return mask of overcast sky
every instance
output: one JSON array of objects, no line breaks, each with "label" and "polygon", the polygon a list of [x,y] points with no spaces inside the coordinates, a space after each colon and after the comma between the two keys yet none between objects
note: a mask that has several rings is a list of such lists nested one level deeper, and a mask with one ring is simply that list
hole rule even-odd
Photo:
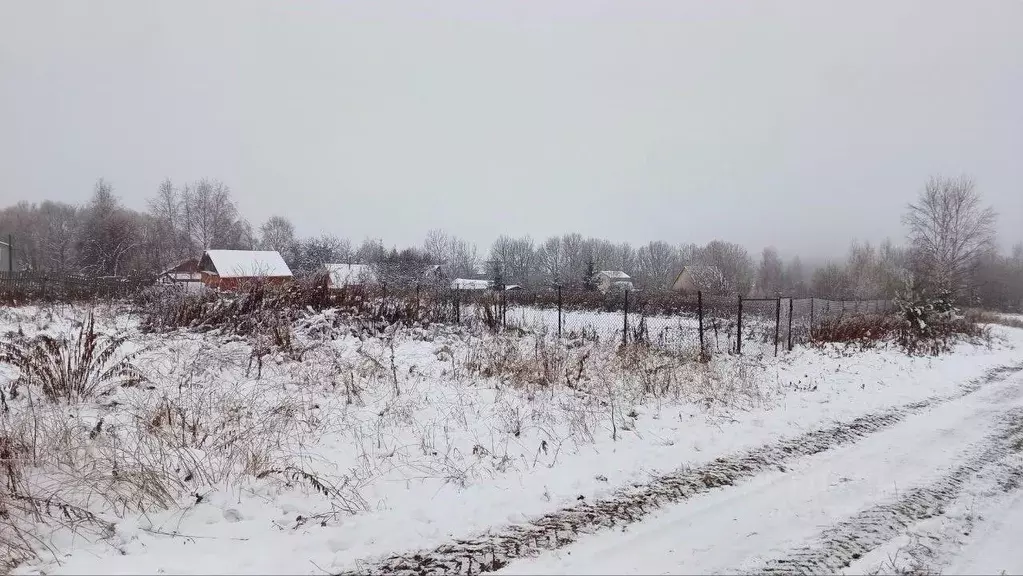
[{"label": "overcast sky", "polygon": [[716,238],[810,256],[844,253],[851,239],[903,238],[899,215],[932,173],[972,173],[987,200],[999,210],[1002,245],[1023,241],[1023,1],[976,2],[629,2],[358,2],[0,1],[0,204],[51,199],[83,203],[98,176],[109,180],[128,206],[141,209],[166,176],[179,183],[206,176],[230,185],[244,215],[256,226],[273,213],[291,217],[300,233],[382,238],[388,246],[419,243],[429,228],[441,228],[486,246],[499,233],[540,237],[572,231],[638,243],[654,240],[703,243]]}]

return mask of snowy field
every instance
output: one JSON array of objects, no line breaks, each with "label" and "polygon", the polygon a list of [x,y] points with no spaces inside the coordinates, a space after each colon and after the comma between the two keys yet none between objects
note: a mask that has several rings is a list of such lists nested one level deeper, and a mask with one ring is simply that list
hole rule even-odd
[{"label": "snowy field", "polygon": [[[136,316],[120,308],[99,308],[95,319],[101,332],[127,338],[121,352],[131,354],[147,381],[135,386],[110,388],[70,405],[48,402],[23,383],[0,417],[0,437],[16,456],[19,491],[90,512],[92,519],[41,511],[18,522],[19,546],[11,523],[0,523],[8,553],[21,561],[13,572],[25,574],[208,573],[330,573],[378,569],[391,555],[442,548],[455,541],[495,534],[571,507],[611,499],[655,479],[866,417],[898,412],[856,437],[754,474],[749,467],[729,485],[711,485],[628,526],[554,543],[536,557],[508,558],[506,573],[651,573],[762,570],[802,550],[828,550],[827,526],[855,536],[869,531],[856,514],[897,504],[915,489],[944,481],[959,466],[973,462],[932,519],[902,522],[908,528],[866,548],[849,571],[899,571],[909,562],[983,570],[1023,570],[1000,531],[1023,523],[1023,505],[1011,470],[1020,469],[1012,409],[1022,406],[1023,330],[995,326],[991,345],[960,344],[951,356],[909,358],[894,348],[863,352],[798,348],[781,358],[716,355],[707,366],[660,354],[617,355],[617,341],[491,335],[443,327],[392,329],[382,336],[361,335],[331,311],[310,315],[294,324],[290,349],[267,354],[258,370],[251,338],[184,332],[142,334]],[[10,340],[42,334],[74,337],[86,310],[68,307],[0,309],[0,331]],[[515,309],[522,321],[556,326],[556,312]],[[606,320],[578,312],[565,315],[568,333]],[[9,391],[19,371],[6,364],[0,367],[0,390]],[[660,326],[695,335],[694,327],[674,317]],[[911,552],[923,538],[934,553]],[[972,537],[948,535],[968,523]]]},{"label": "snowy field", "polygon": [[[694,315],[660,315],[642,316],[631,312],[628,322],[630,337],[642,326],[645,336],[651,344],[664,351],[696,357],[699,351],[699,319]],[[579,335],[608,342],[619,342],[626,327],[623,312],[564,310],[561,318],[563,334],[567,336]],[[775,322],[773,317],[767,319],[763,314],[755,315],[747,313],[744,319],[744,329],[746,353],[752,355],[773,354]],[[556,334],[558,325],[558,311],[553,309],[516,306],[509,309],[507,319],[508,325],[520,327],[532,332]],[[709,314],[704,318],[705,346],[710,353],[725,353],[735,348],[736,318],[713,317]],[[782,328],[780,338],[785,342],[786,328]],[[781,322],[782,326],[786,326],[787,316]]]},{"label": "snowy field", "polygon": [[1014,322],[1019,322],[1023,323],[1023,314],[999,313],[999,314],[1003,319],[1008,320]]}]

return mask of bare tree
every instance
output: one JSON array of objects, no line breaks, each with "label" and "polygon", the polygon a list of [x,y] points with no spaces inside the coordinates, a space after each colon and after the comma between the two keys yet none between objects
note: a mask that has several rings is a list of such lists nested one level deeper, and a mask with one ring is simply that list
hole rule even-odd
[{"label": "bare tree", "polygon": [[[5,242],[7,234],[14,235],[16,246],[13,265],[16,269],[37,269],[40,264],[40,256],[38,232],[38,211],[36,206],[27,202],[20,202],[15,205],[5,208],[0,213],[0,230],[3,234]],[[2,249],[7,252],[6,248]]]},{"label": "bare tree", "polygon": [[895,245],[890,239],[886,239],[880,245],[877,252],[877,278],[881,297],[890,299],[894,297],[905,285],[908,272],[907,267],[907,257],[906,250]]},{"label": "bare tree", "polygon": [[72,268],[75,256],[74,249],[79,227],[79,216],[78,211],[74,206],[55,202],[45,201],[39,206],[39,223],[42,239],[40,244],[42,268],[59,272],[65,272]]},{"label": "bare tree", "polygon": [[449,263],[451,256],[451,239],[444,231],[437,229],[433,229],[428,232],[424,241],[423,248],[424,253],[436,264],[440,264]]},{"label": "bare tree", "polygon": [[491,248],[490,259],[499,262],[504,283],[529,285],[536,266],[536,252],[533,241],[528,235],[522,238],[513,238],[501,234],[494,242]]},{"label": "bare tree", "polygon": [[561,238],[556,235],[545,240],[541,245],[537,251],[538,266],[542,274],[547,281],[558,283],[563,282],[563,254]]},{"label": "bare tree", "polygon": [[881,292],[880,268],[877,255],[872,245],[868,242],[860,243],[854,240],[850,246],[846,269],[846,275],[852,295],[858,299],[868,299],[877,298]]},{"label": "bare tree", "polygon": [[637,267],[637,254],[635,249],[626,241],[615,246],[613,257],[607,268],[614,270],[620,270],[630,274],[634,273]]},{"label": "bare tree", "polygon": [[748,294],[752,286],[753,280],[753,262],[747,251],[741,246],[733,243],[715,240],[706,245],[701,251],[699,258],[701,264],[715,266],[720,270],[726,282],[728,291],[744,295]]},{"label": "bare tree", "polygon": [[637,268],[634,275],[642,286],[649,289],[663,289],[668,288],[681,268],[681,258],[677,248],[663,241],[653,241],[637,249]]},{"label": "bare tree", "polygon": [[703,248],[694,243],[683,243],[678,246],[680,259],[684,265],[694,264],[700,262]]},{"label": "bare tree", "polygon": [[475,244],[453,236],[450,241],[450,250],[448,263],[452,274],[459,277],[474,276],[480,267],[480,259],[477,247]]},{"label": "bare tree", "polygon": [[160,249],[157,257],[162,265],[181,260],[191,254],[190,243],[184,228],[183,207],[183,199],[181,195],[169,179],[165,179],[161,184],[155,197],[148,200],[149,213],[156,223],[155,231],[159,239],[158,245]]},{"label": "bare tree", "polygon": [[243,231],[238,225],[238,212],[228,187],[217,180],[203,179],[193,184],[186,185],[182,191],[183,208],[182,213],[184,221],[183,228],[199,250],[205,250],[213,248],[228,248],[232,240],[239,241],[238,236]]},{"label": "bare tree", "polygon": [[812,290],[814,295],[818,297],[832,299],[849,299],[853,296],[849,280],[844,267],[836,263],[827,263],[829,264],[815,270],[812,276]]},{"label": "bare tree", "polygon": [[780,293],[784,290],[784,266],[780,257],[777,251],[774,247],[768,247],[763,250],[757,276],[757,288],[763,295],[768,297],[776,295]]},{"label": "bare tree", "polygon": [[79,254],[83,267],[96,273],[108,275],[118,275],[126,271],[121,268],[131,251],[139,249],[144,239],[140,229],[140,223],[134,215],[122,209],[118,200],[113,194],[111,186],[101,178],[95,186],[92,198],[86,209],[86,214],[79,243]]},{"label": "bare tree", "polygon": [[579,233],[571,233],[563,236],[561,240],[561,282],[574,285],[579,285],[584,277],[589,257],[585,241]]},{"label": "bare tree", "polygon": [[784,276],[784,291],[793,296],[798,297],[804,297],[808,294],[808,290],[805,273],[801,259],[795,255],[785,267]]},{"label": "bare tree", "polygon": [[616,254],[617,247],[611,242],[605,239],[595,238],[590,238],[586,241],[588,251],[596,269],[621,269],[617,261]]},{"label": "bare tree", "polygon": [[329,263],[350,263],[353,255],[350,240],[324,234],[318,237],[304,239],[297,242],[294,258],[293,269],[304,272],[313,272],[319,270],[322,265]]},{"label": "bare tree", "polygon": [[365,264],[372,264],[382,262],[387,255],[381,239],[366,238],[355,252],[354,257],[357,262]]},{"label": "bare tree", "polygon": [[291,254],[296,242],[294,225],[285,217],[274,215],[269,218],[260,228],[260,247],[266,250],[274,250],[284,255]]},{"label": "bare tree", "polygon": [[915,263],[927,286],[954,294],[961,294],[968,273],[984,253],[989,251],[994,244],[997,213],[992,208],[983,206],[981,197],[972,178],[965,176],[948,178],[937,176],[928,181],[917,202],[909,205],[903,220],[909,229],[908,236],[916,259]]}]

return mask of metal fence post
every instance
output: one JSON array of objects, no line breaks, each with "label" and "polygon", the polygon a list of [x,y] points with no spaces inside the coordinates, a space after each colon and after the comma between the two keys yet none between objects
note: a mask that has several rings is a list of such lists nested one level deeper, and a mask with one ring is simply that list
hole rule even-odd
[{"label": "metal fence post", "polygon": [[815,299],[811,296],[810,303],[810,309],[809,330],[808,339],[811,343],[813,340],[813,329],[814,323],[815,303]]},{"label": "metal fence post", "polygon": [[623,346],[627,345],[628,339],[628,290],[624,290],[623,325]]},{"label": "metal fence post", "polygon": [[736,354],[741,356],[742,338],[742,297],[739,293],[738,298],[737,330],[736,350]]},{"label": "metal fence post", "polygon": [[502,284],[499,302],[499,307],[501,327],[502,329],[506,328],[507,297],[507,293],[506,286]]},{"label": "metal fence post", "polygon": [[705,358],[704,329],[704,327],[702,300],[702,291],[698,290],[697,295],[699,330],[700,353],[699,357],[702,362]]},{"label": "metal fence post", "polygon": [[561,338],[562,336],[562,326],[563,322],[562,317],[562,289],[561,285],[557,285],[557,295],[558,317],[558,337]]},{"label": "metal fence post", "polygon": [[791,352],[793,348],[792,337],[792,329],[793,311],[794,305],[793,300],[790,296],[789,301],[788,330],[788,351]]},{"label": "metal fence post", "polygon": [[781,298],[779,295],[776,299],[776,326],[774,342],[774,356],[777,357],[778,353],[779,342],[780,336],[780,320],[781,302]]}]

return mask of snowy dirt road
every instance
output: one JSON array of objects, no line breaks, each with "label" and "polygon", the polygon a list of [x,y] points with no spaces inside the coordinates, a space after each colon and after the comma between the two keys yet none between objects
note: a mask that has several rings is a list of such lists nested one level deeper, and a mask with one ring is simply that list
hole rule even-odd
[{"label": "snowy dirt road", "polygon": [[[996,371],[958,393],[887,410],[667,475],[600,501],[584,502],[521,525],[471,540],[458,541],[429,552],[395,556],[366,569],[400,573],[505,573],[510,574],[595,573],[860,573],[928,569],[962,561],[966,568],[984,566],[995,572],[1013,569],[1013,558],[1005,557],[1005,567],[991,565],[990,547],[1003,548],[996,540],[970,542],[969,534],[999,535],[999,529],[985,529],[977,509],[999,510],[1001,499],[1017,497],[1023,475],[1019,454],[1023,447],[1023,379],[1018,366]],[[1018,525],[1020,517],[998,517],[1001,525]],[[982,562],[958,556],[960,547]]]},{"label": "snowy dirt road", "polygon": [[[580,539],[572,545],[506,566],[508,574],[593,573],[867,573],[905,570],[1015,572],[1023,568],[1008,530],[1021,526],[1020,455],[1023,444],[1023,378],[1017,372],[950,401],[937,401],[892,425],[846,445],[798,459],[739,484],[705,492],[672,507],[662,509],[641,522]],[[987,524],[977,510],[990,510]],[[1013,506],[1007,510],[999,503],[1007,498]]]}]

